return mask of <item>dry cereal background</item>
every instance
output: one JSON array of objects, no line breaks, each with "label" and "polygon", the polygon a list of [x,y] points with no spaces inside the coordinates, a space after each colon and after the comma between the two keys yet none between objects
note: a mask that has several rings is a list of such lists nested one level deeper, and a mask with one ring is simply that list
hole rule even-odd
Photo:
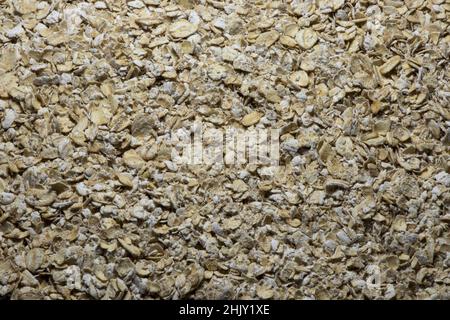
[{"label": "dry cereal background", "polygon": [[[324,0],[294,1],[134,0],[74,1],[0,0],[0,299],[450,299],[450,157],[450,0]],[[279,166],[175,163],[173,157],[174,143],[169,137],[176,130],[190,134],[193,121],[201,121],[205,128],[281,129]]]}]

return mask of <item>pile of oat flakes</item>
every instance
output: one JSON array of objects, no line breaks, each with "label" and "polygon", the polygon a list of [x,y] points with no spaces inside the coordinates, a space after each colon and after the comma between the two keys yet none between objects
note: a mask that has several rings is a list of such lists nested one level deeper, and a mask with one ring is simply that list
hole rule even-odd
[{"label": "pile of oat flakes", "polygon": [[[0,297],[14,299],[329,299],[450,299],[450,82],[450,0],[336,0],[294,1],[132,0],[76,1],[0,0]],[[171,131],[190,127],[197,119],[212,128],[281,128],[280,170],[254,165],[176,165],[172,160]]]}]

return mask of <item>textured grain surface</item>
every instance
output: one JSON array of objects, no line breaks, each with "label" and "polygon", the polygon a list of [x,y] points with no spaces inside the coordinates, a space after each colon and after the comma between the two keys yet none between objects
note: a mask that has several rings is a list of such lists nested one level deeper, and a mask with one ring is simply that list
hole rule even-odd
[{"label": "textured grain surface", "polygon": [[[0,297],[56,299],[178,299],[182,298],[329,299],[449,299],[450,110],[449,106],[450,2],[442,0],[378,1],[218,1],[208,0],[62,1],[0,0]],[[206,164],[188,165],[174,162],[174,152],[182,143],[168,138],[175,131],[181,138],[191,136],[194,120],[201,121],[205,128],[281,129],[279,166]],[[214,136],[204,143],[214,143]]]}]

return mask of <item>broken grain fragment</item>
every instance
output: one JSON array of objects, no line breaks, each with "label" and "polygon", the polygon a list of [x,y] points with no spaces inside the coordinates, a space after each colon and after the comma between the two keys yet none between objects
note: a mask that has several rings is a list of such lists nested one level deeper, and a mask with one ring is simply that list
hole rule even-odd
[{"label": "broken grain fragment", "polygon": [[263,115],[262,113],[255,111],[253,112],[252,112],[243,117],[242,122],[241,120],[242,125],[246,126],[247,127],[255,124],[259,122],[259,121]]},{"label": "broken grain fragment", "polygon": [[400,56],[396,55],[387,60],[380,68],[379,70],[381,74],[386,74],[393,70],[400,62],[401,60]]},{"label": "broken grain fragment", "polygon": [[303,29],[297,32],[295,39],[297,43],[301,48],[306,50],[311,48],[315,45],[318,40],[318,38],[317,34],[314,30],[310,29]]},{"label": "broken grain fragment", "polygon": [[123,239],[119,238],[118,240],[122,247],[133,256],[135,257],[139,257],[141,255],[141,251],[139,248],[132,244],[131,240],[129,238],[125,238]]},{"label": "broken grain fragment", "polygon": [[186,38],[193,34],[197,31],[198,27],[197,25],[193,24],[186,20],[182,19],[180,19],[172,24],[169,28],[169,33],[175,38]]},{"label": "broken grain fragment", "polygon": [[138,153],[134,150],[129,150],[124,153],[123,158],[124,163],[128,166],[135,169],[139,169],[143,167],[141,166],[144,166],[145,162]]}]

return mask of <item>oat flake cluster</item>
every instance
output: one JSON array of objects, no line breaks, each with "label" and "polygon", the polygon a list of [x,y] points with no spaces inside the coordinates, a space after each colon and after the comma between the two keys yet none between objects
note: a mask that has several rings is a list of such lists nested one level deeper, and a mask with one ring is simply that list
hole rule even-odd
[{"label": "oat flake cluster", "polygon": [[[450,1],[441,0],[336,0],[294,1],[134,0],[74,1],[0,0],[0,297],[15,299],[225,299],[450,299],[450,191],[450,66]],[[210,128],[281,128],[279,169],[255,165],[176,165],[172,160],[171,131],[189,129],[195,120]]]}]

